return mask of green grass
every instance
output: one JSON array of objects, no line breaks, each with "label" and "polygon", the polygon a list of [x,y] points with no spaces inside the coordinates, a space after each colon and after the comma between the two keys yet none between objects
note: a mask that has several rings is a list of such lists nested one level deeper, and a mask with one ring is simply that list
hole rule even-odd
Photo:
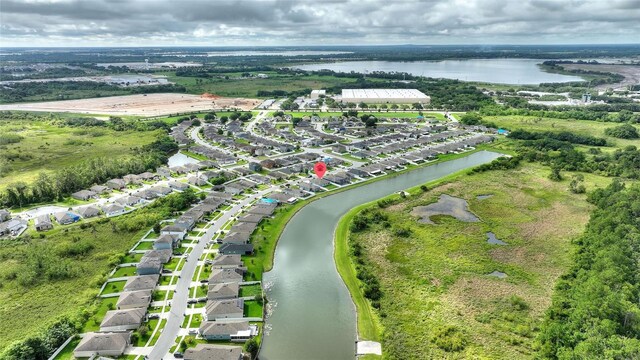
[{"label": "green grass", "polygon": [[141,241],[138,245],[134,250],[149,250],[153,249],[153,241]]},{"label": "green grass", "polygon": [[116,309],[117,297],[113,297],[99,300],[96,311],[93,315],[85,324],[81,332],[88,332],[95,331],[99,330],[99,326],[107,311],[114,310]]},{"label": "green grass", "polygon": [[101,295],[103,295],[122,292],[125,284],[126,284],[126,281],[117,281],[115,282],[111,282],[107,283]]},{"label": "green grass", "polygon": [[254,285],[249,285],[241,286],[240,288],[239,295],[240,297],[244,297],[260,295],[262,294],[262,288],[260,284],[256,284]]},{"label": "green grass", "polygon": [[245,301],[244,304],[244,313],[245,317],[262,317],[263,315],[263,305],[256,301],[250,300],[252,301]]},{"label": "green grass", "polygon": [[[427,354],[432,358],[533,358],[535,351],[534,341],[538,325],[550,301],[555,281],[569,265],[572,239],[583,231],[591,208],[585,201],[585,196],[572,194],[567,191],[568,180],[556,184],[547,179],[548,168],[527,163],[519,169],[508,171],[495,171],[472,175],[459,174],[429,185],[433,189],[425,193],[418,188],[410,189],[411,195],[404,201],[397,194],[390,197],[395,203],[382,210],[376,204],[362,206],[347,214],[338,225],[335,256],[338,269],[353,296],[358,312],[358,334],[365,339],[382,339],[385,358],[419,358]],[[475,223],[465,223],[447,216],[435,216],[436,225],[420,224],[411,212],[414,207],[435,202],[441,192],[466,199],[472,212],[483,221]],[[364,298],[348,253],[347,238],[361,244],[371,270],[379,280],[384,295],[381,301],[382,317]],[[370,224],[370,229],[352,234],[347,227],[351,219],[363,207],[372,207],[388,217],[389,226]],[[492,246],[486,242],[488,230],[493,232],[510,246]],[[591,175],[587,181],[589,190],[606,183],[606,179]],[[457,352],[447,351],[447,344],[459,340],[464,344],[464,348]],[[485,275],[495,270],[509,274],[505,280]],[[409,229],[410,235],[404,238],[395,232],[399,229]],[[492,198],[477,200],[476,195],[493,194]],[[455,329],[452,334],[443,331],[449,328]]]},{"label": "green grass", "polygon": [[70,360],[74,359],[73,352],[75,348],[79,343],[81,339],[80,338],[76,338],[68,343],[66,347],[53,359],[56,360]]},{"label": "green grass", "polygon": [[[592,121],[548,118],[540,118],[532,116],[486,116],[482,118],[497,125],[511,130],[520,129],[532,131],[555,131],[553,132],[568,131],[574,133],[604,138],[616,147],[623,147],[629,145],[638,145],[638,140],[627,140],[614,138],[605,134],[605,129],[617,126],[619,124]],[[640,126],[636,127],[640,130]]]},{"label": "green grass", "polygon": [[[174,271],[179,271],[182,267],[184,264],[184,262],[180,263],[181,259],[179,258],[172,258],[169,262],[164,265],[164,269],[166,269]],[[180,265],[177,264],[181,263],[180,264]]]},{"label": "green grass", "polygon": [[161,276],[160,279],[159,283],[161,286],[170,285],[171,285],[172,279],[172,277],[170,276]]},{"label": "green grass", "polygon": [[132,276],[136,275],[136,267],[134,266],[128,266],[126,267],[119,267],[116,271],[112,276],[114,278]]},{"label": "green grass", "polygon": [[55,125],[49,119],[49,115],[44,115],[41,120],[15,120],[4,116],[0,117],[0,133],[19,133],[23,138],[19,143],[0,146],[0,154],[20,154],[21,159],[12,161],[4,162],[0,155],[0,169],[4,175],[0,179],[0,191],[10,184],[19,181],[29,183],[36,179],[40,171],[49,172],[77,164],[90,159],[118,155],[134,155],[133,148],[153,142],[161,132],[157,131],[148,132],[142,131],[123,131],[117,132],[109,129],[77,128]]}]

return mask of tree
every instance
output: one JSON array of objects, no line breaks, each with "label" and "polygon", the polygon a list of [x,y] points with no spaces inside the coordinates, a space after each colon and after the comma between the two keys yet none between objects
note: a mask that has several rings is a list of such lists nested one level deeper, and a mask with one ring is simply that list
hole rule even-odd
[{"label": "tree", "polygon": [[569,186],[570,191],[573,193],[578,194],[582,194],[586,192],[586,189],[584,183],[584,176],[581,174],[577,174],[573,176]]},{"label": "tree", "polygon": [[396,110],[400,107],[396,104],[393,104],[389,107],[393,110]]},{"label": "tree", "polygon": [[478,125],[482,122],[482,118],[478,113],[472,112],[471,113],[467,113],[461,116],[460,121],[462,123],[466,125]]},{"label": "tree", "polygon": [[413,103],[412,106],[412,108],[418,110],[423,109],[423,108],[422,104],[418,103]]},{"label": "tree", "polygon": [[562,180],[562,176],[560,172],[560,168],[558,167],[552,167],[552,170],[549,176],[549,179],[553,181],[560,181]]},{"label": "tree", "polygon": [[247,340],[244,346],[244,350],[251,355],[251,359],[255,359],[259,349],[259,346],[256,339],[254,338],[250,338],[252,339]]},{"label": "tree", "polygon": [[611,136],[622,139],[638,139],[640,136],[637,129],[632,125],[628,124],[625,124],[610,128],[605,129],[605,135]]},{"label": "tree", "polygon": [[155,225],[154,223],[153,230],[155,234],[159,234],[161,230],[161,226],[160,223],[156,223]]},{"label": "tree", "polygon": [[358,105],[359,108],[363,109],[367,109],[368,107],[368,105],[366,103],[362,102],[361,101]]}]

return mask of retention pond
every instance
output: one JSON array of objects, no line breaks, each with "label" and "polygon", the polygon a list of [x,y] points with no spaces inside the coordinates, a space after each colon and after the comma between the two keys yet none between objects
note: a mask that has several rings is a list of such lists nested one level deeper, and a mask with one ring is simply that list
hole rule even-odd
[{"label": "retention pond", "polygon": [[353,207],[384,197],[398,191],[426,183],[465,169],[489,162],[499,157],[498,152],[480,151],[461,158],[418,169],[387,179],[378,181],[314,201],[300,210],[286,226],[280,238],[276,249],[273,269],[263,276],[272,310],[267,319],[263,345],[260,354],[261,360],[316,359],[327,360],[355,359],[356,317],[355,308],[348,291],[336,269],[333,256],[333,238],[335,229],[340,218]]}]

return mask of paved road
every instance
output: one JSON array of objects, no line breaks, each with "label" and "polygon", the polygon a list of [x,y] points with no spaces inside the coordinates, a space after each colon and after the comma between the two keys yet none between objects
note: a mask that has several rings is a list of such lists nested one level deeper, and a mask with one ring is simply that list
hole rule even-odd
[{"label": "paved road", "polygon": [[267,193],[273,191],[273,187],[252,195],[232,207],[211,226],[189,254],[188,260],[184,265],[181,271],[181,275],[176,286],[176,292],[171,302],[171,307],[167,322],[162,332],[148,358],[154,360],[166,359],[170,348],[174,345],[184,319],[184,315],[187,309],[187,303],[189,296],[189,287],[196,270],[198,261],[204,252],[207,244],[229,219],[237,215],[240,210],[254,200],[263,196]]}]

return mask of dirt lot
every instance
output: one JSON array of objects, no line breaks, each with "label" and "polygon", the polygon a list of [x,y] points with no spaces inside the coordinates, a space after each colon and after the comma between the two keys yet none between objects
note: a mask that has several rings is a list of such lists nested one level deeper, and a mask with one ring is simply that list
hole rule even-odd
[{"label": "dirt lot", "polygon": [[21,103],[0,105],[0,110],[14,110],[81,113],[93,114],[116,115],[157,116],[205,110],[238,108],[244,110],[249,110],[263,102],[257,99],[235,98],[224,98],[208,94],[202,95],[177,94],[173,93],[159,93],[157,94],[145,94],[74,100],[31,103]]}]

